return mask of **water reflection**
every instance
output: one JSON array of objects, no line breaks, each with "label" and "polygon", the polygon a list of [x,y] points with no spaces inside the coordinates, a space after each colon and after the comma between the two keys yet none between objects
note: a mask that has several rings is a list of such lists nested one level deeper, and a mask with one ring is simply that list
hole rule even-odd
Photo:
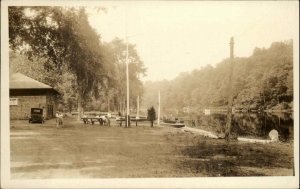
[{"label": "water reflection", "polygon": [[[272,129],[276,129],[280,135],[279,138],[281,141],[286,142],[293,140],[293,115],[290,113],[236,113],[233,116],[232,133],[236,135],[241,136],[261,138],[268,138],[268,134]],[[196,127],[207,130],[213,131],[217,133],[224,133],[225,129],[226,121],[226,113],[214,113],[209,115],[200,114],[196,115],[186,115],[181,117],[180,119],[184,120],[186,125],[192,127]]]}]

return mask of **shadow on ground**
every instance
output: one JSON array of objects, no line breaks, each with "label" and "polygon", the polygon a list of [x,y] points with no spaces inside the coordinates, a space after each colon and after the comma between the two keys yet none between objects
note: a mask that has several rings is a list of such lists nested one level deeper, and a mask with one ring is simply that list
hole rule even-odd
[{"label": "shadow on ground", "polygon": [[225,140],[217,139],[211,139],[200,137],[194,137],[192,143],[184,147],[178,149],[185,157],[177,166],[182,169],[189,169],[193,174],[202,173],[209,176],[276,176],[293,175],[293,164],[294,160],[291,146],[283,144],[257,144],[243,143],[236,141],[232,141],[228,144]]}]

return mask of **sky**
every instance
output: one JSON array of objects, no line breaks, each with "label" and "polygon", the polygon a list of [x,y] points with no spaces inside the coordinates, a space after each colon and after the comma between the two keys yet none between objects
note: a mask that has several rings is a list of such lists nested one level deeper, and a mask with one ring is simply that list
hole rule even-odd
[{"label": "sky", "polygon": [[141,79],[144,81],[149,80],[156,81],[165,79],[169,80],[173,79],[182,72],[189,72],[195,69],[199,69],[209,64],[214,66],[229,56],[229,43],[230,37],[234,37],[235,44],[234,49],[234,53],[236,57],[247,57],[251,55],[255,47],[263,47],[268,48],[272,42],[293,39],[298,36],[299,20],[298,14],[299,10],[298,1],[267,1],[259,2],[241,1],[235,2],[225,1],[209,2],[189,1],[185,2],[181,1],[157,1],[153,2],[145,1],[139,2],[135,1],[125,2],[104,2],[100,6],[105,7],[106,11],[97,12],[94,8],[88,8],[89,21],[92,26],[101,36],[102,40],[108,42],[117,37],[124,39],[126,35],[129,36],[128,41],[136,45],[137,51],[144,64],[147,69],[147,76]]}]

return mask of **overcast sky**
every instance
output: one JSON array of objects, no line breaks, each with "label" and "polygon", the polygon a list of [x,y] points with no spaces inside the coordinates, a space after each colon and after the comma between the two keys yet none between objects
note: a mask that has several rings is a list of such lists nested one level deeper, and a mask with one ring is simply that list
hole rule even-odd
[{"label": "overcast sky", "polygon": [[235,56],[241,57],[250,56],[255,47],[269,47],[272,42],[287,40],[293,38],[298,35],[298,2],[285,2],[281,1],[259,2],[251,2],[247,1],[235,2],[222,1],[214,2],[198,2],[194,1],[182,2],[181,1],[165,2],[160,1],[154,2],[134,2],[121,3],[103,2],[103,6],[107,8],[106,12],[99,12],[89,9],[89,20],[91,24],[101,35],[103,41],[110,41],[116,37],[123,38],[126,34],[126,19],[127,21],[127,32],[130,37],[129,42],[135,44],[139,55],[148,69],[147,75],[143,80],[152,80],[173,79],[181,72],[185,72],[200,68],[208,64],[214,65],[229,56],[229,40],[232,35],[235,41]]}]

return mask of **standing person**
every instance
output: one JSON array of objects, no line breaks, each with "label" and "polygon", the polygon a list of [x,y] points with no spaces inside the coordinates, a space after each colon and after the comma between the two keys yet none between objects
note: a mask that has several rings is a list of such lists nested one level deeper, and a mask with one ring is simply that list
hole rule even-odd
[{"label": "standing person", "polygon": [[83,118],[83,120],[84,124],[88,124],[88,120],[86,115],[84,113]]},{"label": "standing person", "polygon": [[106,122],[106,116],[105,115],[101,115],[100,118],[100,122],[101,120],[100,125],[104,125]]},{"label": "standing person", "polygon": [[101,115],[96,115],[95,119],[96,117],[99,123],[99,125],[101,125],[100,116]]},{"label": "standing person", "polygon": [[119,119],[120,121],[119,126],[122,127],[122,115],[120,111],[118,113]]},{"label": "standing person", "polygon": [[61,128],[63,124],[63,113],[60,113],[59,118],[59,124]]},{"label": "standing person", "polygon": [[110,117],[107,115],[106,117],[107,125],[110,126]]},{"label": "standing person", "polygon": [[59,128],[59,117],[60,115],[58,111],[57,110],[55,115],[56,117],[56,127]]}]

